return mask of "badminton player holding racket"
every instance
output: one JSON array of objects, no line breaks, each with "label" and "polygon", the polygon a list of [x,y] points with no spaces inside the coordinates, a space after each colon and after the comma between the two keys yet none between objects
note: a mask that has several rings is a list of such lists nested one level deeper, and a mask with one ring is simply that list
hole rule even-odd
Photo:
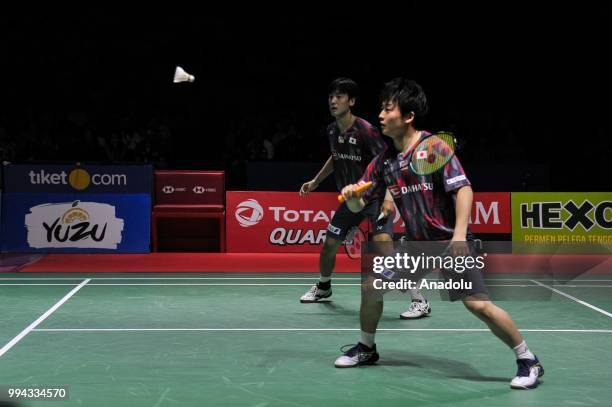
[{"label": "badminton player holding racket", "polygon": [[[339,190],[346,185],[356,183],[363,174],[369,162],[378,154],[387,148],[377,129],[365,120],[354,115],[351,110],[355,105],[359,90],[357,84],[349,78],[337,78],[328,87],[328,102],[329,110],[335,121],[326,128],[332,154],[314,179],[303,184],[300,190],[301,197],[315,190],[322,181],[333,172]],[[391,241],[393,232],[393,216],[384,216],[380,219],[379,200],[372,200],[357,212],[350,211],[344,202],[340,204],[327,228],[325,241],[319,257],[320,279],[299,299],[303,303],[312,303],[331,296],[331,278],[338,249],[351,229],[359,226],[366,217],[371,221],[374,241]],[[429,305],[417,290],[411,290],[410,295],[422,302],[422,315],[430,312]],[[380,200],[384,199],[384,193]]]},{"label": "badminton player holding racket", "polygon": [[[370,201],[384,195],[386,188],[390,191],[406,226],[405,234],[408,240],[448,240],[450,254],[463,255],[468,254],[469,248],[466,242],[471,236],[467,226],[473,195],[470,183],[458,159],[454,154],[452,137],[431,135],[415,128],[415,120],[419,120],[427,111],[427,100],[422,88],[415,82],[401,78],[397,78],[386,84],[381,95],[382,108],[379,118],[383,134],[393,139],[393,146],[376,157],[368,166],[359,183],[372,181],[372,187],[363,192],[357,192],[358,184],[349,185],[341,190],[350,211],[359,212]],[[461,299],[465,307],[472,313],[487,324],[493,334],[503,341],[516,355],[518,371],[511,383],[511,388],[528,389],[538,387],[538,378],[544,371],[535,355],[530,351],[509,314],[490,301],[479,271],[468,276],[473,283],[471,290],[454,290],[449,292],[449,299],[454,300]],[[382,296],[362,295],[360,315],[361,329],[360,342],[335,361],[335,367],[348,367],[375,363],[379,358],[374,340],[378,322],[383,310]]]}]

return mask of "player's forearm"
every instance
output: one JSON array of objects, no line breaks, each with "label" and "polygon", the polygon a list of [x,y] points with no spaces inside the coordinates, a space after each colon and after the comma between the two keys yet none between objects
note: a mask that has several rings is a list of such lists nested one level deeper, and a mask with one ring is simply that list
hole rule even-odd
[{"label": "player's forearm", "polygon": [[384,200],[387,201],[393,201],[393,198],[389,190],[387,189],[386,188],[385,196]]},{"label": "player's forearm", "polygon": [[316,175],[314,179],[317,184],[319,184],[325,179],[334,171],[333,166],[333,160],[331,156],[330,156],[322,168],[317,175]]},{"label": "player's forearm", "polygon": [[467,231],[473,198],[473,192],[470,186],[464,186],[457,191],[456,203],[455,207],[456,217],[453,240],[466,240]]}]

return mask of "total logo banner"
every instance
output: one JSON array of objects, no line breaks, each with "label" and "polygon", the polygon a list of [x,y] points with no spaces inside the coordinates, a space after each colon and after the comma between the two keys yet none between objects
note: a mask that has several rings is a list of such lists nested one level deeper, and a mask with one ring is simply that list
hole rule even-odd
[{"label": "total logo banner", "polygon": [[116,249],[121,242],[124,225],[124,220],[116,217],[114,205],[92,202],[76,202],[42,204],[30,208],[30,212],[25,217],[25,224],[27,228],[27,241],[30,247],[35,249],[54,248],[77,248]]},{"label": "total logo banner", "polygon": [[232,192],[226,194],[227,210],[226,222],[227,252],[318,252],[324,240],[326,229],[335,212],[338,205],[337,194],[331,193],[312,193],[304,197],[299,197],[297,192]]},{"label": "total logo banner", "polygon": [[[231,191],[226,194],[227,210],[226,223],[228,252],[320,252],[320,246],[324,241],[326,229],[338,206],[337,193],[313,193],[301,198],[297,192],[281,192],[257,191],[243,192]],[[478,233],[511,233],[510,206],[510,193],[484,193],[476,194],[471,219],[472,230]],[[399,234],[403,229],[403,223],[396,210],[395,229]],[[368,225],[365,221],[361,226],[367,231]]]}]

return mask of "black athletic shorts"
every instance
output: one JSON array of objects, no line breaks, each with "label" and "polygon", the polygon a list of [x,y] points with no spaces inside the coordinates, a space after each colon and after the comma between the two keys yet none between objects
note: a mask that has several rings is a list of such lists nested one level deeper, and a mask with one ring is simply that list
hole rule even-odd
[{"label": "black athletic shorts", "polygon": [[339,206],[327,228],[326,234],[342,241],[344,240],[349,230],[354,226],[359,226],[366,217],[369,218],[372,229],[372,235],[386,233],[393,237],[393,221],[394,215],[392,214],[385,218],[378,220],[380,214],[378,202],[374,200],[367,203],[361,212],[357,213],[351,212],[348,208],[345,201]]}]

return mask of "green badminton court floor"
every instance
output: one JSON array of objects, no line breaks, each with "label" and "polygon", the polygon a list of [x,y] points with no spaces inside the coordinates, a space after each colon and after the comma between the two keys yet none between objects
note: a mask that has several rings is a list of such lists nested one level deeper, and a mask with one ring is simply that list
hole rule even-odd
[{"label": "green badminton court floor", "polygon": [[336,369],[333,365],[342,345],[355,343],[359,337],[359,274],[335,274],[332,301],[318,304],[299,304],[299,298],[316,280],[316,275],[303,273],[235,274],[36,274],[4,273],[0,275],[0,386],[41,387],[68,386],[69,400],[20,402],[20,406],[336,406],[512,406],[609,405],[612,398],[612,278],[583,276],[562,286],[512,275],[488,283],[502,290],[526,295],[495,302],[512,314],[532,350],[538,355],[546,370],[541,386],[531,391],[510,390],[509,383],[516,370],[513,353],[491,334],[484,324],[467,312],[461,304],[442,301],[437,293],[426,293],[432,302],[432,317],[407,322],[398,318],[409,302],[401,295],[388,296],[376,340],[381,359],[377,365],[350,369]]}]

